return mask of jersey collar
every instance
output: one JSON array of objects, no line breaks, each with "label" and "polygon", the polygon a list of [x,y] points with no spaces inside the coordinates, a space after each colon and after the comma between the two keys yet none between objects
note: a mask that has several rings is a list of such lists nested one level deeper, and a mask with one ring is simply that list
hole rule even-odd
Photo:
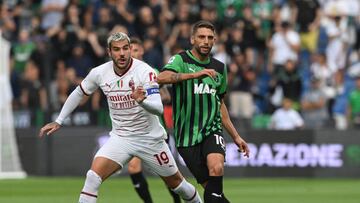
[{"label": "jersey collar", "polygon": [[208,57],[205,61],[201,61],[192,54],[190,50],[187,50],[186,52],[190,58],[191,58],[197,62],[201,64],[206,64],[210,63],[210,57]]},{"label": "jersey collar", "polygon": [[113,70],[116,75],[120,77],[124,76],[131,68],[133,64],[133,58],[130,58],[130,61],[128,69],[123,73],[122,74],[118,74],[113,68]]}]

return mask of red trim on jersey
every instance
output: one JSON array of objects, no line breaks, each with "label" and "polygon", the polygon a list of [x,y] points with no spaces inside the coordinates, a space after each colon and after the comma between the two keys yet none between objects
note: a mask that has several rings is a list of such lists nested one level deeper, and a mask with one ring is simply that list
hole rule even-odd
[{"label": "red trim on jersey", "polygon": [[91,194],[92,193],[83,192],[82,190],[81,194],[82,194],[93,197],[97,198],[97,195]]},{"label": "red trim on jersey", "polygon": [[83,88],[81,84],[80,85],[79,84],[80,88],[85,95],[88,96],[90,95],[86,93]]},{"label": "red trim on jersey", "polygon": [[115,74],[119,76],[120,77],[121,77],[127,73],[130,69],[133,63],[133,59],[131,58],[130,57],[130,62],[127,70],[123,73],[121,75],[119,74],[114,70]]}]

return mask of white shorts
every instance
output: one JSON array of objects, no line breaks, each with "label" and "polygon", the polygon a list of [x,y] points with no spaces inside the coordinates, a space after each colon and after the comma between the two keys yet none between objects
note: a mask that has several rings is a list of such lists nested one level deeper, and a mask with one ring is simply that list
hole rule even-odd
[{"label": "white shorts", "polygon": [[167,177],[175,174],[178,170],[178,168],[171,152],[168,146],[164,140],[159,140],[149,139],[130,137],[121,137],[116,135],[112,135],[102,147],[98,151],[94,157],[104,157],[114,161],[119,164],[122,168],[135,156],[141,159],[144,165],[144,167],[148,168],[153,172],[163,177]]}]

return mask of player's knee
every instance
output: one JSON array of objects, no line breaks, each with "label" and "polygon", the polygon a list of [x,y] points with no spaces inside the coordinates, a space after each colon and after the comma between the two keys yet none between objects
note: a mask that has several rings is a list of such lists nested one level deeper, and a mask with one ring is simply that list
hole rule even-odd
[{"label": "player's knee", "polygon": [[171,176],[167,177],[162,177],[162,178],[166,184],[169,188],[173,189],[177,187],[182,183],[184,179],[182,175],[181,175],[179,171],[178,172]]},{"label": "player's knee", "polygon": [[142,169],[140,164],[135,163],[131,163],[131,165],[129,162],[128,167],[128,172],[131,174],[133,174],[141,172]]},{"label": "player's knee", "polygon": [[101,176],[98,175],[95,171],[91,170],[89,170],[86,175],[87,180],[96,184],[100,184],[99,185],[102,183],[102,179]]},{"label": "player's knee", "polygon": [[214,164],[210,166],[209,167],[209,175],[212,176],[222,176],[224,172],[224,165],[221,163],[218,163]]}]

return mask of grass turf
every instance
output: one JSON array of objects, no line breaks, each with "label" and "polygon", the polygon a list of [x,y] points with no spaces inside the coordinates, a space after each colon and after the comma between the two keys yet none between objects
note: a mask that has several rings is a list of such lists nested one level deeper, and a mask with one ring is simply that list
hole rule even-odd
[{"label": "grass turf", "polygon": [[[360,203],[360,179],[280,179],[274,178],[262,179],[258,178],[252,179],[234,179],[226,178],[224,182],[224,191],[229,200],[233,203]],[[84,178],[79,177],[61,178],[35,177],[31,177],[23,180],[0,180],[0,203],[73,203],[77,202],[79,193],[82,187]],[[111,177],[101,186],[98,203],[134,203],[141,202],[134,190],[128,177]],[[161,179],[150,177],[148,180],[154,203],[172,203],[171,198]],[[197,185],[201,195],[203,190]],[[194,180],[190,179],[191,183],[195,184]]]}]

